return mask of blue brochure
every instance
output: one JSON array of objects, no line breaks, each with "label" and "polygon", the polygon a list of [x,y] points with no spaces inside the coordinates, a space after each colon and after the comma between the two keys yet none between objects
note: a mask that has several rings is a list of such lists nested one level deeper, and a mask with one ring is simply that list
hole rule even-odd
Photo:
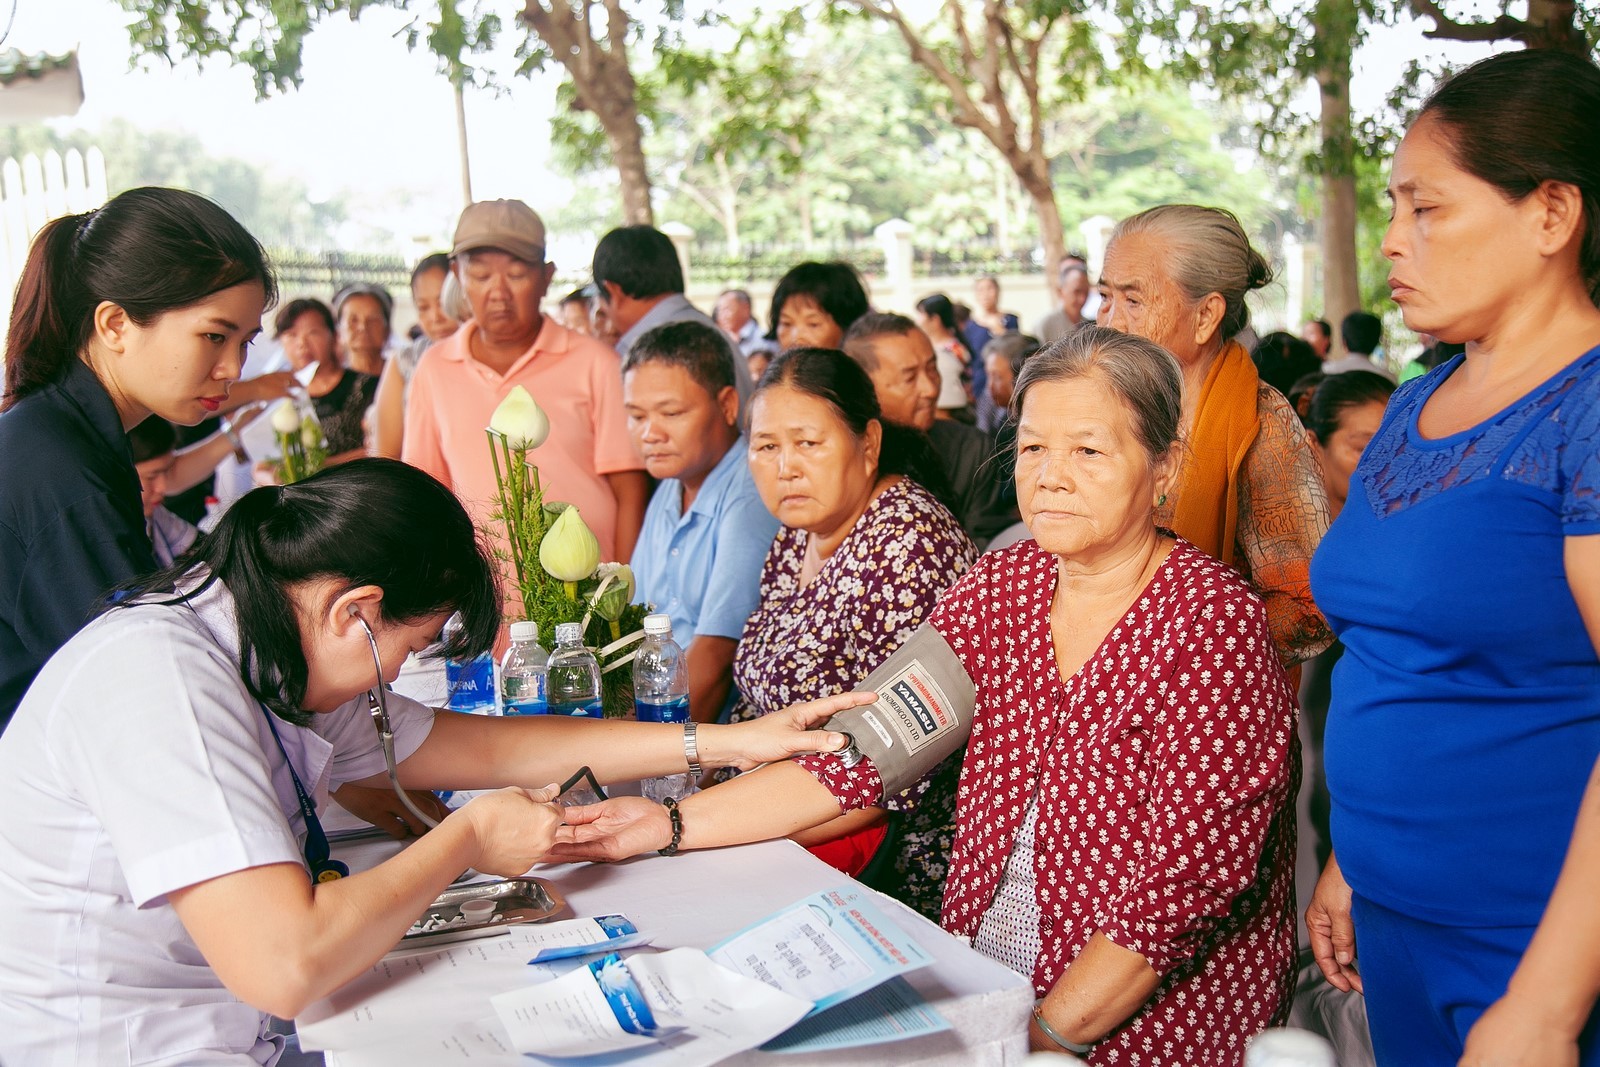
[{"label": "blue brochure", "polygon": [[858,888],[825,891],[802,900],[719,943],[707,952],[714,961],[740,974],[752,977],[814,1005],[809,1018],[898,976],[931,964],[933,958],[912,940],[871,900],[867,892]]}]

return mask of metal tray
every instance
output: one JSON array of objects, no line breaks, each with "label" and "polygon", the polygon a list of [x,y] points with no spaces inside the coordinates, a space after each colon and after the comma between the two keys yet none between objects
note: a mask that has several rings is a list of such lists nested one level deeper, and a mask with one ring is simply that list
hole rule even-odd
[{"label": "metal tray", "polygon": [[[563,896],[548,882],[534,877],[481,883],[448,889],[436,899],[403,937],[399,948],[438,944],[498,934],[511,925],[548,921],[566,913],[567,905]],[[483,899],[495,903],[494,911],[480,921],[463,916],[462,904]]]}]

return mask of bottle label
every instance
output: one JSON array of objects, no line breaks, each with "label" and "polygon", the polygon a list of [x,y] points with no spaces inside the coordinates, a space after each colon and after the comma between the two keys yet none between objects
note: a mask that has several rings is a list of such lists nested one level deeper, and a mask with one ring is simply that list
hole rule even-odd
[{"label": "bottle label", "polygon": [[455,711],[470,712],[486,705],[493,706],[495,701],[493,670],[493,660],[487,653],[475,659],[464,663],[452,661],[446,663],[446,679],[449,709]]},{"label": "bottle label", "polygon": [[548,705],[548,714],[578,717],[603,718],[603,706],[599,700],[585,702],[553,702]]},{"label": "bottle label", "polygon": [[640,722],[673,723],[686,723],[690,720],[688,695],[664,701],[650,701],[639,699],[635,701],[636,719]]},{"label": "bottle label", "polygon": [[550,711],[544,700],[535,698],[523,701],[505,701],[503,715],[508,716],[545,715]]}]

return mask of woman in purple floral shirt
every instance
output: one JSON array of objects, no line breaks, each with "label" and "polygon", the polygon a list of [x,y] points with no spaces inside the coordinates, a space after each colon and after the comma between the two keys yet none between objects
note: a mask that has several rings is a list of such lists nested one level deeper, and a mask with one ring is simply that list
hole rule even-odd
[{"label": "woman in purple floral shirt", "polygon": [[[930,489],[943,491],[943,477],[924,436],[881,420],[872,383],[853,359],[830,349],[795,349],[770,367],[751,400],[750,467],[762,499],[783,525],[770,550],[761,576],[760,605],[745,626],[735,657],[734,676],[740,695],[733,721],[757,717],[801,701],[852,689],[915,630],[939,596],[972,562],[976,550],[958,522]],[[845,816],[796,838],[830,863],[852,874],[861,871],[884,837],[885,811],[874,808]],[[892,810],[909,802],[899,797],[886,805]]]}]

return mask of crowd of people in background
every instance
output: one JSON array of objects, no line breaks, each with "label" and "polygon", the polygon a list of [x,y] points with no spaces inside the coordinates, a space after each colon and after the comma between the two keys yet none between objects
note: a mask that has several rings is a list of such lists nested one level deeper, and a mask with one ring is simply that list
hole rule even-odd
[{"label": "crowd of people in background", "polygon": [[[35,241],[8,338],[0,472],[0,725],[0,770],[44,761],[71,679],[40,672],[114,593],[199,560],[233,583],[321,573],[307,558],[253,554],[242,519],[198,535],[199,504],[219,463],[244,461],[261,489],[246,498],[287,539],[302,493],[244,455],[240,432],[268,404],[303,389],[348,485],[407,485],[395,459],[449,490],[480,538],[492,540],[497,478],[483,431],[510,389],[523,386],[549,414],[550,437],[535,451],[546,497],[576,506],[606,559],[632,563],[639,601],[667,614],[687,652],[692,719],[794,732],[813,720],[786,709],[847,694],[923,626],[938,632],[975,683],[979,701],[970,740],[912,786],[889,790],[874,768],[815,755],[741,774],[741,757],[684,804],[670,844],[701,848],[783,835],[926,914],[1034,982],[1032,1046],[1105,1064],[1238,1065],[1251,1036],[1289,1021],[1330,1036],[1345,1067],[1600,1064],[1595,1001],[1600,989],[1600,457],[1600,71],[1575,57],[1530,51],[1491,58],[1443,84],[1413,123],[1393,161],[1394,218],[1384,242],[1395,300],[1423,349],[1410,359],[1386,350],[1382,317],[1366,310],[1257,338],[1247,302],[1273,275],[1234,214],[1219,207],[1157,204],[1119,221],[1099,264],[1072,253],[1051,266],[1052,309],[1025,333],[993,276],[977,278],[967,306],[943,292],[884,308],[846,262],[800,262],[778,279],[766,309],[737,287],[696,308],[671,239],[648,225],[621,226],[599,239],[586,284],[554,300],[544,221],[521,200],[479,201],[461,212],[449,250],[421,259],[410,278],[416,328],[396,337],[392,296],[377,285],[278,297],[263,251],[223,210],[194,194],[144,188],[48,226]],[[541,855],[617,859],[667,817],[642,799],[578,811],[540,840]],[[462,569],[395,623],[418,650],[481,584],[476,550],[438,535]],[[323,677],[288,653],[264,676],[245,651],[238,665],[262,707]],[[358,815],[382,809],[381,790],[354,773],[334,795]],[[309,606],[300,625],[367,652],[351,625]],[[282,363],[249,368],[248,345],[269,321]],[[11,829],[0,829],[0,873],[29,852]],[[359,616],[383,582],[369,575],[340,606]],[[1,1030],[36,1032],[40,1017],[0,1006]],[[0,965],[0,991],[39,975]],[[479,645],[499,614],[475,603]],[[335,494],[325,506],[350,521],[360,508]],[[0,874],[0,915],[19,895]]]}]

